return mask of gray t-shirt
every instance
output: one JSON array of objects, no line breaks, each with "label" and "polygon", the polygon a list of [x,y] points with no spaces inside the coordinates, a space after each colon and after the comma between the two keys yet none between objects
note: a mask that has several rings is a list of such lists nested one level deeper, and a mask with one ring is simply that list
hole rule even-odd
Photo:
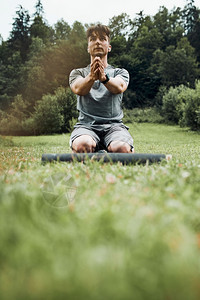
[{"label": "gray t-shirt", "polygon": [[[122,122],[123,112],[121,106],[122,99],[123,97],[123,93],[119,94],[113,94],[108,90],[104,84],[103,84],[98,80],[94,82],[94,83],[90,91],[87,95],[81,96],[77,95],[77,108],[79,112],[79,123],[84,124],[84,123],[97,124],[103,124],[117,122]],[[127,70],[118,68],[115,68],[110,65],[104,70],[110,77],[114,77],[119,76],[125,81],[128,87],[129,79],[129,74]],[[79,77],[86,77],[90,72],[90,64],[84,68],[76,69],[72,70],[69,77],[69,81],[70,87],[75,80]]]}]

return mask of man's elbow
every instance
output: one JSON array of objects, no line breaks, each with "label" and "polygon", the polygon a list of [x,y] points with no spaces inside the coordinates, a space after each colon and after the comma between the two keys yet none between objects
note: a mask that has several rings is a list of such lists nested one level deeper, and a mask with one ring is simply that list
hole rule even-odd
[{"label": "man's elbow", "polygon": [[127,87],[125,84],[121,84],[119,85],[118,86],[118,91],[115,93],[120,94],[126,91]]},{"label": "man's elbow", "polygon": [[85,94],[84,91],[77,86],[76,87],[75,85],[71,87],[72,92],[77,95],[82,96],[86,95]]},{"label": "man's elbow", "polygon": [[76,95],[80,96],[84,96],[89,93],[87,92],[82,91],[78,89],[77,89],[75,93]]}]

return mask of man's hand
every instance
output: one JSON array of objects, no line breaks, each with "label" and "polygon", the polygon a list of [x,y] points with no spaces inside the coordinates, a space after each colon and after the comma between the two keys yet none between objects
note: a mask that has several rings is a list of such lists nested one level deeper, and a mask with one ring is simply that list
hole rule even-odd
[{"label": "man's hand", "polygon": [[104,66],[100,57],[95,57],[95,58],[91,65],[91,76],[93,80],[98,80],[103,81],[107,78],[106,77],[104,70]]}]

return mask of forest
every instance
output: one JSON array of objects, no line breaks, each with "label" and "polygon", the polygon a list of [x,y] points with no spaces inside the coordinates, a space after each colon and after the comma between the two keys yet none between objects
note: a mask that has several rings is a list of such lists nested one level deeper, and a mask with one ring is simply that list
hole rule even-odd
[{"label": "forest", "polygon": [[[58,20],[56,24],[50,26],[45,18],[45,14],[41,0],[36,0],[34,16],[30,16],[29,12],[20,5],[16,12],[9,37],[5,42],[0,34],[0,135],[32,135],[70,132],[77,119],[78,114],[76,108],[76,97],[69,88],[68,77],[72,69],[86,66],[91,62],[87,50],[86,30],[92,24],[83,24],[76,20],[71,27],[65,19]],[[194,5],[194,0],[187,0],[184,8],[176,7],[171,11],[162,5],[154,16],[144,15],[143,11],[138,12],[133,20],[125,13],[111,18],[108,25],[112,31],[111,41],[112,49],[108,60],[111,65],[127,69],[130,74],[130,81],[128,89],[124,94],[123,105],[125,110],[130,111],[137,109],[156,108],[156,114],[160,114],[165,122],[187,126],[193,130],[200,130],[200,9]]]}]

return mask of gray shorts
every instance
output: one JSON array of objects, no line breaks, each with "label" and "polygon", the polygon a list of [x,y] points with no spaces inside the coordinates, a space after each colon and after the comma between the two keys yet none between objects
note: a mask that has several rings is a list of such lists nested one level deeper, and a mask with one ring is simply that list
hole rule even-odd
[{"label": "gray shorts", "polygon": [[133,146],[133,139],[129,132],[128,131],[129,128],[122,123],[114,123],[112,124],[100,124],[96,125],[86,124],[79,124],[75,125],[75,129],[72,131],[70,139],[70,147],[72,147],[72,144],[74,140],[78,137],[82,135],[89,135],[92,137],[96,144],[96,151],[103,149],[107,150],[108,147],[111,142],[116,141],[121,141],[129,144],[131,148],[131,151],[134,147]]}]

